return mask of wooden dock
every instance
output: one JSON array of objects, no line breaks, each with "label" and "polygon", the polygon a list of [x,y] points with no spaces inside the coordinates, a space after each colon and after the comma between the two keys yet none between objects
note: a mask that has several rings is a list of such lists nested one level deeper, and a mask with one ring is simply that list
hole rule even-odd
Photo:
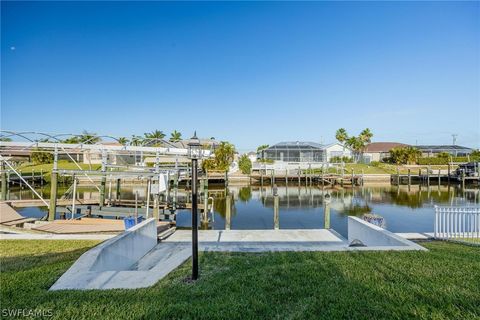
[{"label": "wooden dock", "polygon": [[[40,207],[45,206],[44,202],[39,199],[31,199],[27,200],[7,200],[3,202],[15,208]],[[103,207],[108,208],[109,206],[128,207],[135,207],[135,200],[122,199],[120,200],[112,200],[111,205],[106,205]],[[77,199],[75,202],[76,206],[87,205],[99,205],[99,199]],[[64,207],[72,205],[72,199],[57,199],[57,206],[62,206]],[[191,209],[192,206],[191,203],[177,203],[176,206],[177,209]],[[160,209],[167,209],[171,207],[172,204],[162,203],[158,205]],[[137,203],[139,208],[146,206],[146,201],[140,201]],[[198,203],[198,208],[203,210],[204,205],[202,203]],[[148,205],[153,209],[153,201]],[[47,203],[50,199],[46,199]]]},{"label": "wooden dock", "polygon": [[290,183],[296,183],[299,185],[303,184],[308,185],[326,185],[330,186],[341,185],[363,185],[363,175],[353,174],[343,174],[345,175],[337,174],[296,174],[286,173],[282,174],[278,173],[264,174],[256,172],[250,175],[251,179],[262,184],[269,184],[273,185],[277,182]]},{"label": "wooden dock", "polygon": [[480,184],[480,177],[475,177],[459,176],[450,174],[434,173],[424,173],[420,174],[391,174],[391,185],[400,185],[423,184],[428,185],[433,184],[452,183],[461,184],[465,187],[465,184]]},{"label": "wooden dock", "polygon": [[[46,205],[45,204],[42,200],[38,199],[31,199],[27,200],[7,200],[3,202],[15,208],[37,207],[41,207]],[[98,199],[93,199],[85,200],[79,199],[81,200],[76,200],[76,205],[81,205],[96,204],[100,203]],[[57,201],[57,205],[61,206],[65,206],[72,205],[72,200],[70,199],[58,199]]]},{"label": "wooden dock", "polygon": [[5,203],[0,203],[0,224],[7,226],[23,226],[24,223],[32,222],[36,220],[37,219],[31,218],[27,218],[22,216],[12,208],[12,207]]},{"label": "wooden dock", "polygon": [[[58,220],[33,228],[33,230],[57,234],[74,234],[97,233],[119,233],[125,230],[124,220],[90,218],[83,218],[78,220]],[[170,222],[163,222],[157,221],[157,233],[163,232],[170,228]]]}]

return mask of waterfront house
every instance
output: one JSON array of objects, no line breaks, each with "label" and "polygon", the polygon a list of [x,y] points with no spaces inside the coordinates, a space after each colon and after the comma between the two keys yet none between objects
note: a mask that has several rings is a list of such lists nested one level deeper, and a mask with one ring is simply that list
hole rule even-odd
[{"label": "waterfront house", "polygon": [[252,163],[257,161],[257,153],[252,151],[250,152],[249,153],[248,151],[247,156]]},{"label": "waterfront house", "polygon": [[323,149],[326,156],[326,161],[331,163],[331,159],[335,157],[343,157],[352,158],[353,154],[352,150],[342,144],[338,143],[332,143],[327,145],[323,145],[322,148]]},{"label": "waterfront house", "polygon": [[467,156],[471,154],[475,150],[470,148],[457,145],[417,145],[419,146],[414,146],[422,152],[422,157],[436,157],[440,153],[447,153],[454,157]]},{"label": "waterfront house", "polygon": [[[116,151],[115,154],[111,153],[107,153],[107,159],[106,164],[113,165],[131,165],[135,164],[135,156],[130,153],[126,151],[122,152],[123,151]],[[93,150],[87,149],[83,151],[83,163],[88,164],[102,164],[102,152],[99,150]],[[109,146],[122,146],[122,144],[115,142],[101,142],[100,145]]]},{"label": "waterfront house", "polygon": [[259,158],[269,160],[287,162],[325,162],[325,153],[322,145],[314,142],[305,142],[295,141],[293,142],[280,142],[265,149],[259,151]]},{"label": "waterfront house", "polygon": [[394,148],[406,147],[410,145],[396,142],[372,142],[365,147],[363,155],[363,158],[366,163],[373,161],[382,161],[390,156],[390,150]]},{"label": "waterfront house", "polygon": [[296,141],[292,142],[281,142],[271,146],[258,152],[257,157],[260,159],[264,159],[276,161],[287,162],[312,163],[329,162],[332,157],[352,157],[352,152],[350,149],[339,143],[335,143],[324,145],[313,142],[307,142]]}]

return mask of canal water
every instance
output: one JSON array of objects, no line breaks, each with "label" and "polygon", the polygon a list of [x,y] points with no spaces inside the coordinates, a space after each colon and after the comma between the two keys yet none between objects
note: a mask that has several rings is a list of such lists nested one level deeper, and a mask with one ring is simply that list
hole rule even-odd
[{"label": "canal water", "polygon": [[[464,189],[454,186],[407,186],[376,185],[351,188],[323,189],[318,187],[292,186],[278,186],[279,208],[278,225],[280,229],[311,229],[324,228],[324,213],[330,211],[330,227],[345,237],[347,233],[347,216],[361,216],[368,213],[383,216],[385,228],[393,232],[433,232],[434,205],[480,205],[480,192],[479,188]],[[213,186],[209,187],[209,196],[214,198],[214,213],[210,218],[210,224],[202,224],[200,228],[223,229],[229,224],[231,229],[275,229],[273,187],[245,186],[232,186],[227,189]],[[121,199],[134,199],[136,192],[141,200],[146,196],[146,186],[122,187]],[[191,228],[191,215],[189,210],[179,210],[177,214],[177,228]],[[18,209],[23,216],[41,218],[47,213],[47,207]],[[78,199],[94,199],[99,197],[98,190],[93,188],[78,188]],[[11,189],[9,199],[34,199],[33,193],[28,190]],[[187,191],[181,189],[178,193],[178,202],[185,202],[189,195]],[[37,191],[48,198],[49,186]],[[227,209],[227,202],[231,203],[230,215]],[[60,194],[67,189],[59,189]],[[325,199],[330,198],[329,204]]]}]

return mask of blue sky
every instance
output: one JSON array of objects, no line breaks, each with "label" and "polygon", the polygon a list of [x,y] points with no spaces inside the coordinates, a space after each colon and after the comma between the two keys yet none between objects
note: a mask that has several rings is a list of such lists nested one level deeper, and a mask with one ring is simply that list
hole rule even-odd
[{"label": "blue sky", "polygon": [[414,144],[447,144],[452,142],[451,133],[458,133],[457,144],[480,147],[480,2],[229,2],[225,3],[183,2],[1,2],[1,125],[2,129],[56,132],[80,132],[84,129],[103,134],[128,136],[158,129],[168,133],[175,129],[189,137],[196,128],[200,136],[232,141],[241,151],[285,140],[306,140],[326,143],[334,141],[335,130],[342,126],[354,135],[368,126],[374,134],[374,141],[396,141]]}]

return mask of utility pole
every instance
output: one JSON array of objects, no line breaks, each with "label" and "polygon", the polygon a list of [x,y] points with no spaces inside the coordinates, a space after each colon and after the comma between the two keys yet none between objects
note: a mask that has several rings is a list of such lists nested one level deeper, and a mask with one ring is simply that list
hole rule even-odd
[{"label": "utility pole", "polygon": [[458,134],[452,134],[452,141],[453,145],[456,145],[456,141]]}]

